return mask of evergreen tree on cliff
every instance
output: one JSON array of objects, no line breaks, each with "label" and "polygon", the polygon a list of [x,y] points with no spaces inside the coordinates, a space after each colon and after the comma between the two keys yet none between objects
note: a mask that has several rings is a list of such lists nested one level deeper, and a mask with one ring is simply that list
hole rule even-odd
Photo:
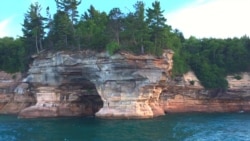
[{"label": "evergreen tree on cliff", "polygon": [[54,42],[53,42],[55,47],[58,49],[67,48],[70,44],[71,46],[71,42],[73,39],[73,31],[71,27],[72,27],[70,20],[68,16],[65,12],[61,11],[57,11],[57,12],[54,16],[53,24],[50,35],[51,35]]},{"label": "evergreen tree on cliff", "polygon": [[136,1],[138,2],[134,5],[135,11],[135,13],[134,14],[136,18],[135,19],[135,24],[136,22],[135,29],[136,29],[135,32],[136,45],[140,50],[140,51],[143,55],[146,46],[150,46],[149,37],[150,37],[148,28],[147,24],[145,20],[145,4],[141,1]]},{"label": "evergreen tree on cliff", "polygon": [[107,27],[108,17],[106,13],[104,12],[100,12],[94,8],[95,7],[91,5],[87,12],[84,13],[81,17],[81,19],[77,25],[77,33],[80,38],[81,43],[81,47],[86,48],[90,48],[96,50],[104,50],[107,43],[106,29]]},{"label": "evergreen tree on cliff", "polygon": [[122,31],[123,25],[124,14],[123,14],[119,8],[113,8],[109,13],[108,15],[108,19],[107,32],[109,36],[110,40],[115,41],[119,46],[120,44],[120,35]]},{"label": "evergreen tree on cliff", "polygon": [[55,0],[57,7],[58,10],[60,11],[64,11],[69,16],[72,23],[73,24],[71,25],[76,24],[77,20],[77,19],[79,16],[77,9],[77,7],[81,4],[81,0],[80,1],[76,0]]},{"label": "evergreen tree on cliff", "polygon": [[143,55],[145,48],[146,48],[147,53],[151,52],[145,47],[148,47],[150,42],[149,41],[149,37],[150,37],[149,33],[149,29],[145,20],[146,19],[145,14],[145,5],[142,1],[138,1],[134,4],[134,8],[135,12],[130,12],[124,19],[124,29],[122,33],[123,37],[123,42],[124,46],[135,53],[142,53]]},{"label": "evergreen tree on cliff", "polygon": [[49,35],[50,35],[54,43],[54,45],[57,49],[61,48],[74,47],[76,46],[76,37],[75,24],[76,24],[78,20],[77,19],[79,16],[77,9],[77,6],[80,5],[81,1],[73,0],[55,0],[57,7],[57,12],[54,16],[54,20],[53,21],[51,30]]},{"label": "evergreen tree on cliff", "polygon": [[40,14],[42,8],[41,7],[37,1],[35,4],[31,4],[29,9],[25,15],[24,22],[22,25],[23,27],[22,29],[24,37],[23,38],[25,42],[29,49],[28,50],[29,54],[35,53],[34,52],[34,45],[36,49],[35,49],[38,54],[39,52],[39,51],[43,49],[42,42],[43,39],[45,34],[44,29],[44,22],[45,18]]},{"label": "evergreen tree on cliff", "polygon": [[163,48],[165,45],[165,37],[164,33],[167,26],[165,23],[166,21],[165,17],[163,15],[164,10],[161,10],[160,3],[159,1],[154,1],[156,2],[152,3],[152,8],[149,8],[145,11],[147,11],[147,18],[146,20],[148,24],[150,31],[151,35],[151,39],[154,43],[154,53],[159,55],[161,48]]}]

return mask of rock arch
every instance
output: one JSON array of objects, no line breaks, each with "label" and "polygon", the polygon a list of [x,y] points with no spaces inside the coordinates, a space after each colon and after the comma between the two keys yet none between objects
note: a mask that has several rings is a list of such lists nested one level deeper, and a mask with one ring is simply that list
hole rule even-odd
[{"label": "rock arch", "polygon": [[[166,80],[170,73],[172,65],[172,57],[173,51],[167,50],[160,59],[150,55],[146,55],[136,56],[131,54],[123,53],[117,54],[110,56],[106,53],[98,53],[89,51],[85,51],[74,53],[65,52],[49,53],[36,58],[35,59],[29,71],[29,75],[25,82],[32,84],[36,90],[37,98],[38,101],[36,105],[23,110],[20,115],[25,117],[25,114],[31,113],[39,110],[42,106],[39,106],[39,94],[41,99],[45,97],[41,95],[47,93],[49,97],[48,99],[55,99],[55,101],[59,101],[64,100],[63,96],[67,96],[67,90],[75,94],[84,89],[83,86],[91,88],[92,90],[96,90],[103,103],[103,107],[94,115],[101,118],[152,118],[152,117],[164,114],[157,103],[161,90],[161,85],[168,85]],[[60,115],[50,106],[51,113],[54,113],[50,116]],[[47,115],[40,109],[41,113],[37,114],[41,116]],[[68,105],[63,105],[66,110]],[[68,99],[71,97],[68,94]]]}]

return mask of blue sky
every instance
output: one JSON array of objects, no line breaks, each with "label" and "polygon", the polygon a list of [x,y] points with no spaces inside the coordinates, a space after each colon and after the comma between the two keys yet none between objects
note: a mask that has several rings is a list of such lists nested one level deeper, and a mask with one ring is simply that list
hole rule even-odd
[{"label": "blue sky", "polygon": [[[250,15],[249,17],[250,10],[249,6],[250,4],[250,0],[158,0],[161,4],[161,8],[165,11],[164,14],[167,20],[167,24],[171,25],[173,28],[177,28],[183,33],[186,38],[190,37],[191,35],[195,36],[199,38],[208,37],[222,38],[233,37],[240,37],[244,35],[250,36]],[[24,16],[28,9],[30,4],[37,1],[41,4],[44,10],[43,16],[45,14],[45,10],[48,5],[53,13],[56,6],[54,0],[2,0],[0,7],[0,37],[8,36],[17,37],[18,35],[22,35],[21,29]],[[101,11],[110,12],[108,11],[115,7],[119,7],[124,13],[128,13],[129,11],[133,11],[133,6],[137,0],[82,0],[82,4],[79,6],[78,11],[82,14],[88,9],[91,4],[97,9]],[[156,0],[144,0],[146,7],[151,7],[151,4]]]}]

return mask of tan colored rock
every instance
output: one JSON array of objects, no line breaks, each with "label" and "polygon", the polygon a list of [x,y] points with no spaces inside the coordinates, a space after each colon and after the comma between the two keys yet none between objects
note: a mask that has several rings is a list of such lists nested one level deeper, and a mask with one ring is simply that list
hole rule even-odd
[{"label": "tan colored rock", "polygon": [[[28,89],[27,84],[22,84],[21,81],[21,73],[16,73],[12,74],[1,71],[0,72],[0,114],[17,114],[22,110],[34,104],[35,102],[35,100],[33,96],[31,95],[29,95],[28,91],[25,91]],[[15,93],[15,90],[18,85],[20,85],[24,86],[24,88],[22,92],[22,94],[19,94]]]},{"label": "tan colored rock", "polygon": [[33,96],[25,95],[9,94],[0,94],[0,114],[17,114],[22,110],[30,106],[35,104],[35,100]]},{"label": "tan colored rock", "polygon": [[[227,91],[217,90],[206,90],[201,85],[193,72],[189,72],[182,77],[170,78],[173,64],[173,52],[167,49],[160,58],[149,55],[143,55],[137,56],[127,53],[120,53],[111,56],[104,52],[98,53],[90,51],[68,52],[46,53],[37,56],[28,72],[29,76],[24,79],[24,83],[29,83],[31,87],[27,89],[27,93],[30,89],[36,98],[36,104],[25,109],[20,112],[19,116],[24,118],[47,117],[70,116],[96,116],[102,118],[123,118],[127,119],[136,118],[140,119],[145,118],[151,118],[169,113],[184,112],[227,112],[250,111],[250,91],[248,83],[248,76],[244,74],[242,80],[235,80],[228,76],[230,87]],[[30,101],[24,98],[20,101]],[[194,86],[189,82],[194,81]],[[23,91],[24,86],[20,87]],[[9,101],[3,99],[2,101]]]},{"label": "tan colored rock", "polygon": [[14,90],[19,83],[20,83],[21,79],[21,73],[12,73],[14,74],[7,73],[3,71],[0,71],[0,94],[8,94],[13,93]]},{"label": "tan colored rock", "polygon": [[[20,114],[21,117],[38,117],[43,115],[48,116],[60,116],[81,115],[89,112],[89,115],[95,113],[97,108],[99,110],[95,115],[102,118],[150,118],[165,114],[158,102],[162,88],[158,87],[158,85],[165,85],[169,79],[173,63],[172,58],[173,52],[169,50],[166,50],[161,58],[156,58],[155,56],[147,55],[136,56],[131,54],[125,53],[116,54],[111,56],[106,53],[97,53],[89,51],[85,51],[74,53],[58,52],[54,54],[42,54],[35,59],[29,71],[29,75],[24,82],[31,83],[36,94],[37,104],[24,110]],[[101,96],[99,101],[97,97],[95,100],[84,99],[84,95],[86,97],[88,91],[92,91],[95,90],[99,93],[91,97]],[[98,105],[93,104],[97,101]],[[38,114],[40,110],[42,114]],[[77,105],[82,108],[77,108]]]},{"label": "tan colored rock", "polygon": [[[38,87],[37,89],[38,91],[36,95],[36,100],[37,100],[36,104],[21,111],[19,115],[19,117],[24,118],[28,118],[49,117],[56,117],[77,116],[94,116],[95,112],[100,109],[100,105],[99,107],[97,106],[102,104],[102,102],[97,100],[100,99],[98,95],[84,95],[84,93],[76,95],[76,93],[72,99],[72,94],[69,94],[69,92],[60,90],[50,86],[49,87],[44,86],[42,87]],[[93,103],[95,104],[97,105],[93,105]]]},{"label": "tan colored rock", "polygon": [[[232,89],[245,89],[250,87],[250,73],[244,72],[243,73],[232,75],[227,76],[227,79],[229,83],[229,88]],[[241,77],[241,79],[237,80],[235,77],[236,75],[237,77],[237,75]]]},{"label": "tan colored rock", "polygon": [[186,73],[183,75],[184,82],[185,80],[185,85],[187,86],[191,86],[199,88],[203,88],[203,86],[201,85],[199,80],[194,73],[195,72],[190,71]]},{"label": "tan colored rock", "polygon": [[250,93],[248,90],[250,86],[246,87],[245,88],[245,89],[238,90],[234,89],[229,89],[225,91],[207,90],[201,89],[203,88],[194,87],[190,87],[170,86],[167,91],[163,92],[161,95],[160,100],[160,104],[166,113],[190,112],[238,112],[242,111],[249,112],[250,110]]}]

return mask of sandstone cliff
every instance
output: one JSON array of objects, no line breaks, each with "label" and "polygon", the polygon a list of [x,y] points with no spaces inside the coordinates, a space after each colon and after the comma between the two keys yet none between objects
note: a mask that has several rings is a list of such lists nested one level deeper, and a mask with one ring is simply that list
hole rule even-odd
[{"label": "sandstone cliff", "polygon": [[33,89],[35,89],[37,104],[25,109],[20,113],[20,117],[39,117],[68,116],[74,116],[92,113],[98,117],[109,118],[149,118],[160,115],[164,115],[164,112],[158,102],[161,91],[160,85],[166,85],[171,73],[172,65],[172,59],[173,51],[167,50],[160,59],[150,55],[135,56],[127,53],[122,53],[111,56],[106,53],[97,53],[89,51],[84,51],[75,53],[63,52],[58,52],[54,54],[50,53],[41,55],[36,58],[35,59],[29,70],[28,75],[24,82],[29,83]]},{"label": "sandstone cliff", "polygon": [[16,75],[12,75],[1,72],[0,93],[0,113],[11,114],[19,114],[19,117],[29,118],[42,117],[77,116],[96,116],[102,118],[150,118],[162,115],[166,113],[187,112],[237,112],[250,111],[250,73],[240,73],[241,79],[237,79],[233,76],[228,76],[229,86],[229,90],[207,90],[203,88],[193,72],[189,72],[180,77],[171,78],[171,72],[173,64],[173,52],[167,49],[161,57],[157,57],[149,55],[143,55],[137,56],[126,53],[120,53],[111,56],[105,53],[98,53],[90,51],[68,52],[56,52],[58,53],[45,52],[35,57],[33,62],[30,66],[27,77],[22,80],[20,74]]},{"label": "sandstone cliff", "polygon": [[[229,83],[229,88],[226,90],[206,90],[200,85],[199,81],[192,72],[189,72],[183,76],[179,81],[175,81],[171,84],[165,88],[165,89],[161,94],[160,99],[160,103],[165,112],[173,113],[180,112],[246,112],[250,111],[250,74],[246,73],[240,74],[243,79],[238,80],[233,77],[235,76],[228,76],[227,79]],[[194,84],[189,83],[193,80]]]},{"label": "sandstone cliff", "polygon": [[[22,110],[36,103],[36,100],[34,96],[30,93],[28,89],[28,85],[26,84],[21,83],[22,75],[19,73],[10,74],[2,71],[0,73],[0,114],[17,114]],[[21,92],[22,94],[18,93]]]}]

